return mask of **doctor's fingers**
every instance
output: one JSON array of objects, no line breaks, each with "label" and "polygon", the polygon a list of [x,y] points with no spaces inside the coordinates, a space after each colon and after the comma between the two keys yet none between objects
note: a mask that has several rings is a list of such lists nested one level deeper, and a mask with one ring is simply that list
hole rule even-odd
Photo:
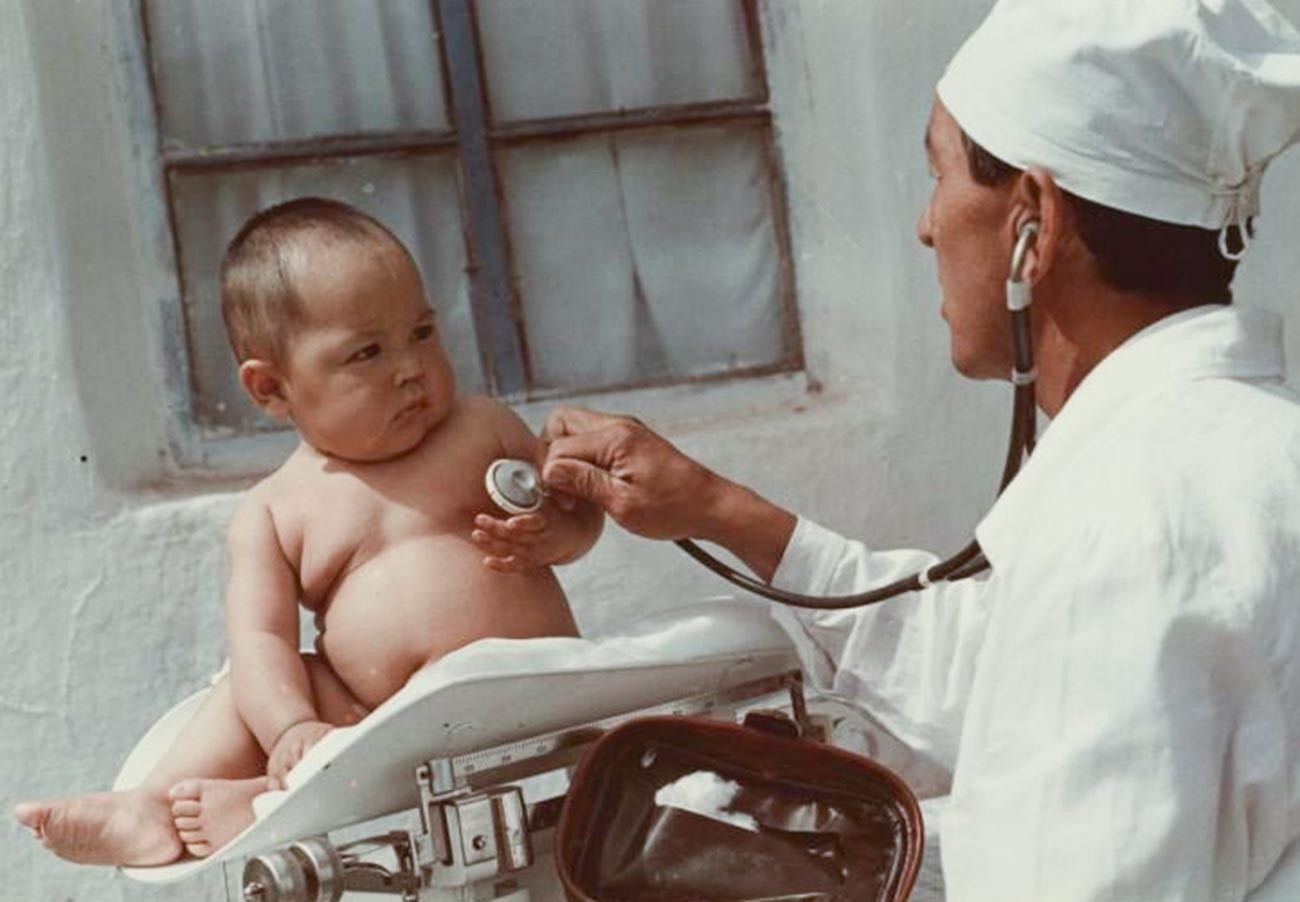
[{"label": "doctor's fingers", "polygon": [[631,416],[611,414],[580,407],[562,405],[553,408],[546,420],[541,433],[541,439],[549,442],[562,437],[598,431],[617,425],[623,425],[645,427],[639,420]]},{"label": "doctor's fingers", "polygon": [[542,470],[543,482],[550,488],[564,491],[570,488],[554,477],[558,468],[568,462],[586,463],[601,468],[617,479],[629,482],[653,483],[659,474],[679,466],[686,458],[667,440],[637,420],[615,417],[602,429],[559,437],[550,442]]},{"label": "doctor's fingers", "polygon": [[616,505],[623,503],[621,497],[628,489],[627,485],[618,481],[605,469],[581,459],[553,459],[547,466],[543,482],[554,492],[561,492],[593,503],[617,518]]}]

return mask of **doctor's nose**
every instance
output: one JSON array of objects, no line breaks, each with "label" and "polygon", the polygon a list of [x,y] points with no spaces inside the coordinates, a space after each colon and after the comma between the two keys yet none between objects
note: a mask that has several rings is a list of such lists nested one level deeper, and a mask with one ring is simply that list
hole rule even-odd
[{"label": "doctor's nose", "polygon": [[930,218],[930,207],[928,203],[923,209],[917,223],[916,232],[918,240],[925,246],[929,248],[933,248],[933,236]]}]

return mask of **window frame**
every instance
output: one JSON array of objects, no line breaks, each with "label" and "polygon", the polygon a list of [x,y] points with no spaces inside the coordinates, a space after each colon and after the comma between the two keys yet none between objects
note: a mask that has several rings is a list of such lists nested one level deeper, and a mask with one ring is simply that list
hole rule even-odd
[{"label": "window frame", "polygon": [[[156,168],[152,180],[161,191],[167,230],[165,256],[175,278],[175,295],[163,300],[164,339],[174,404],[187,440],[181,442],[183,460],[222,467],[249,457],[243,447],[282,433],[256,431],[225,436],[201,425],[194,415],[196,394],[183,301],[188,292],[177,218],[175,179],[189,174],[282,169],[349,157],[410,158],[451,152],[456,157],[462,238],[480,364],[486,390],[506,403],[516,404],[740,380],[802,372],[805,366],[785,184],[770,106],[770,90],[758,0],[740,0],[755,96],[751,99],[686,103],[496,123],[491,112],[475,0],[429,0],[436,34],[432,35],[441,72],[448,128],[341,135],[185,149],[167,146],[163,133],[157,68],[152,50],[147,0],[137,0],[131,4],[145,82]],[[778,302],[782,319],[782,356],[775,362],[687,377],[663,376],[610,385],[547,389],[532,386],[522,310],[508,228],[509,214],[497,167],[499,153],[513,147],[624,132],[652,133],[700,125],[730,123],[758,125],[765,168],[767,197],[778,258]]]}]

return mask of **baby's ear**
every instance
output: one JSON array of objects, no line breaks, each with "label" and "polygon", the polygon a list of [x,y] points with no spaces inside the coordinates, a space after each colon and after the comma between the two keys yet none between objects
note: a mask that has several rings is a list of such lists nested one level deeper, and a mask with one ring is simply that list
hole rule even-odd
[{"label": "baby's ear", "polygon": [[266,413],[277,418],[285,418],[288,414],[288,405],[283,378],[278,368],[273,362],[258,358],[250,358],[241,363],[238,372],[239,381],[251,400]]}]

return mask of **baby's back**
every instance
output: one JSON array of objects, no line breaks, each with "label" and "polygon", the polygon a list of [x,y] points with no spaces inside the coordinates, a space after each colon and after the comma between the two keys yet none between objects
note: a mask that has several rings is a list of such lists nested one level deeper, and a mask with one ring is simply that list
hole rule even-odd
[{"label": "baby's back", "polygon": [[491,461],[508,453],[494,425],[499,419],[493,400],[470,398],[458,400],[450,416],[415,450],[393,461],[364,464],[336,461],[302,448],[262,486],[284,553],[300,578],[302,604],[316,613],[324,628],[319,646],[338,675],[358,699],[371,708],[391,695],[421,666],[471,641],[488,636],[516,638],[577,634],[562,588],[549,567],[511,574],[488,569],[469,537],[475,513],[495,510],[484,488],[484,475]]}]

